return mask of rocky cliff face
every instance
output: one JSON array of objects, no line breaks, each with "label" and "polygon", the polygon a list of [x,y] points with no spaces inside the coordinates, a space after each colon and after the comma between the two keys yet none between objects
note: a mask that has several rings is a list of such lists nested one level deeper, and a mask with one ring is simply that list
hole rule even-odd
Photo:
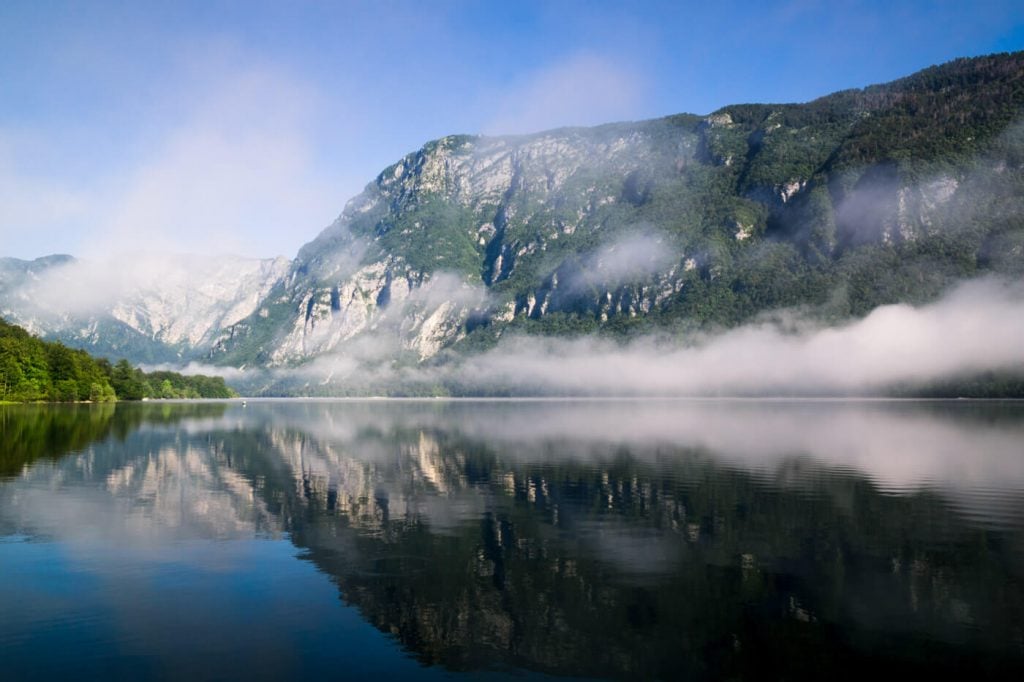
[{"label": "rocky cliff face", "polygon": [[1014,259],[991,260],[1000,239],[1024,243],[1024,236],[1002,222],[1024,185],[1018,154],[1024,147],[1014,121],[1024,115],[1024,96],[1011,84],[1024,73],[1024,57],[1018,54],[954,62],[887,85],[840,93],[803,105],[741,105],[704,117],[681,115],[658,120],[504,138],[453,136],[435,141],[384,170],[329,228],[302,249],[282,285],[258,312],[224,332],[211,353],[216,362],[286,365],[328,353],[365,357],[368,345],[421,362],[446,349],[491,342],[510,328],[540,333],[732,326],[774,307],[818,307],[828,316],[858,315],[884,303],[927,301],[955,279],[989,269],[1015,270]]},{"label": "rocky cliff face", "polygon": [[[350,202],[340,218],[302,251],[273,303],[283,304],[285,319],[272,319],[282,333],[251,349],[273,364],[282,364],[334,350],[368,333],[384,337],[419,359],[425,359],[471,332],[474,325],[511,321],[516,315],[543,315],[559,285],[558,273],[552,269],[536,289],[517,298],[509,283],[533,277],[552,255],[577,250],[579,242],[594,241],[594,231],[616,238],[621,228],[594,224],[607,209],[622,202],[622,179],[668,155],[683,158],[692,153],[696,138],[681,131],[666,149],[642,126],[610,126],[602,129],[557,132],[516,139],[451,137],[436,141],[385,170],[363,193]],[[228,355],[259,335],[274,309],[268,306],[226,333],[215,350]],[[613,302],[640,312],[645,303],[621,303],[622,295]],[[659,260],[642,248],[629,258]]]},{"label": "rocky cliff face", "polygon": [[238,366],[290,366],[326,355],[354,362],[420,363],[446,352],[486,347],[508,331],[548,334],[595,332],[624,335],[659,330],[677,334],[741,324],[770,309],[800,307],[832,320],[864,314],[880,304],[929,301],[958,279],[986,272],[1024,274],[1024,205],[1024,92],[1017,86],[1024,74],[1024,53],[954,61],[885,85],[841,92],[805,104],[729,106],[706,117],[679,115],[656,120],[499,138],[452,136],[434,141],[387,168],[291,261],[216,262],[186,279],[161,275],[96,315],[43,322],[36,294],[19,300],[4,293],[2,313],[39,331],[54,331],[85,346],[123,337],[119,348],[132,350],[140,339],[158,343],[167,354]]}]

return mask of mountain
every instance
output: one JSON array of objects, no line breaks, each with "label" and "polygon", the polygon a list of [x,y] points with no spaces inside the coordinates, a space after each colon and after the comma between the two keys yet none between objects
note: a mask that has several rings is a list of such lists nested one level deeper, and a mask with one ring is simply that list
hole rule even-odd
[{"label": "mountain", "polygon": [[684,339],[694,332],[734,327],[776,309],[796,309],[828,323],[862,317],[882,304],[931,302],[956,281],[991,273],[1020,278],[1024,265],[1024,52],[956,60],[887,84],[838,92],[804,104],[744,104],[725,107],[707,116],[683,114],[648,121],[563,129],[516,137],[451,136],[434,141],[382,171],[293,262],[217,260],[143,277],[143,286],[114,288],[114,295],[69,312],[60,295],[74,288],[72,278],[55,287],[24,286],[69,267],[63,258],[0,262],[0,315],[72,344],[140,360],[202,360],[222,365],[292,367],[326,355],[344,363],[416,365],[491,347],[505,334],[632,336],[656,331]]},{"label": "mountain", "polygon": [[803,306],[830,320],[861,316],[883,303],[931,301],[953,281],[987,272],[1024,273],[1024,127],[1024,52],[955,61],[892,83],[836,93],[805,104],[728,106],[706,117],[687,115],[514,137],[451,136],[430,143],[384,170],[321,235],[301,249],[288,274],[258,311],[224,331],[211,356],[219,363],[287,365],[340,349],[358,357],[370,356],[361,338],[416,363],[449,349],[484,348],[507,330],[552,334],[595,332],[626,334],[658,329],[681,331],[737,325],[767,310]]},{"label": "mountain", "polygon": [[257,308],[271,288],[287,273],[290,264],[287,259],[248,259],[236,257],[159,256],[140,254],[115,263],[77,260],[69,256],[51,256],[29,261],[0,257],[0,315],[32,332],[112,358],[127,357],[136,362],[180,362],[205,355],[213,339],[225,327],[244,319]]}]

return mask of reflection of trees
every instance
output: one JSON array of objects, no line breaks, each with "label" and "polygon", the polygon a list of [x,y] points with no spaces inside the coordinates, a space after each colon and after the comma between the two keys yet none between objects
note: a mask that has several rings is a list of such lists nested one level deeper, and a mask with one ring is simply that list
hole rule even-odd
[{"label": "reflection of trees", "polygon": [[422,660],[461,670],[500,665],[593,676],[676,677],[682,674],[766,676],[876,667],[881,662],[925,668],[969,663],[993,671],[1020,663],[1024,605],[1013,537],[968,525],[938,493],[885,495],[860,474],[824,470],[809,460],[795,458],[767,476],[721,466],[710,453],[666,448],[656,453],[555,442],[548,459],[528,462],[448,430],[368,429],[346,442],[320,442],[304,433],[273,432],[264,447],[290,462],[291,480],[260,475],[267,505],[287,518],[292,538],[376,627],[397,637]]},{"label": "reflection of trees", "polygon": [[171,424],[186,418],[215,417],[223,414],[226,406],[222,404],[189,404],[131,405],[103,403],[90,405],[22,405],[0,406],[0,477],[17,475],[27,465],[39,459],[56,460],[71,452],[82,450],[90,444],[112,436],[122,439],[143,424]]}]

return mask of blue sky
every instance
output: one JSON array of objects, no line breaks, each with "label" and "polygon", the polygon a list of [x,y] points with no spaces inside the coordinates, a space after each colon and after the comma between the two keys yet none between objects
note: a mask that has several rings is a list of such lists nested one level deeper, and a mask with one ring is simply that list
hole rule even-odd
[{"label": "blue sky", "polygon": [[0,4],[0,256],[32,257],[57,252],[91,256],[138,249],[295,256],[380,169],[429,140],[449,133],[501,133],[652,117],[681,112],[707,113],[732,102],[805,101],[832,91],[883,82],[952,58],[1024,49],[1024,3],[1018,2],[623,2],[461,2],[457,1],[383,2],[72,2],[7,0]]}]

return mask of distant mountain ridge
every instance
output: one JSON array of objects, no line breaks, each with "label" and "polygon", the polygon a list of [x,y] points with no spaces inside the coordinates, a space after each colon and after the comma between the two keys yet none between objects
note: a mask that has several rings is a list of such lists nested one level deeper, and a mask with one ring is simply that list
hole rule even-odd
[{"label": "distant mountain ridge", "polygon": [[0,257],[0,315],[35,333],[113,358],[128,357],[134,362],[175,363],[202,357],[208,350],[213,338],[224,327],[247,317],[261,302],[271,287],[285,275],[290,264],[287,259],[250,259],[235,257],[160,256],[144,255],[122,258],[116,263],[81,260],[62,255],[45,257],[30,261]]},{"label": "distant mountain ridge", "polygon": [[861,316],[881,304],[930,301],[955,281],[988,273],[1020,278],[1024,268],[1024,52],[956,60],[883,85],[839,92],[804,104],[750,104],[727,106],[708,116],[682,114],[648,121],[563,129],[515,137],[452,136],[433,141],[386,169],[293,261],[235,261],[176,287],[154,284],[144,292],[132,292],[91,316],[39,314],[24,283],[52,264],[0,261],[0,314],[31,329],[98,352],[204,361],[231,366],[293,366],[324,355],[415,365],[441,356],[491,347],[503,333],[629,335],[659,330],[684,336],[697,330],[737,326],[768,310],[799,307],[829,321]]}]

